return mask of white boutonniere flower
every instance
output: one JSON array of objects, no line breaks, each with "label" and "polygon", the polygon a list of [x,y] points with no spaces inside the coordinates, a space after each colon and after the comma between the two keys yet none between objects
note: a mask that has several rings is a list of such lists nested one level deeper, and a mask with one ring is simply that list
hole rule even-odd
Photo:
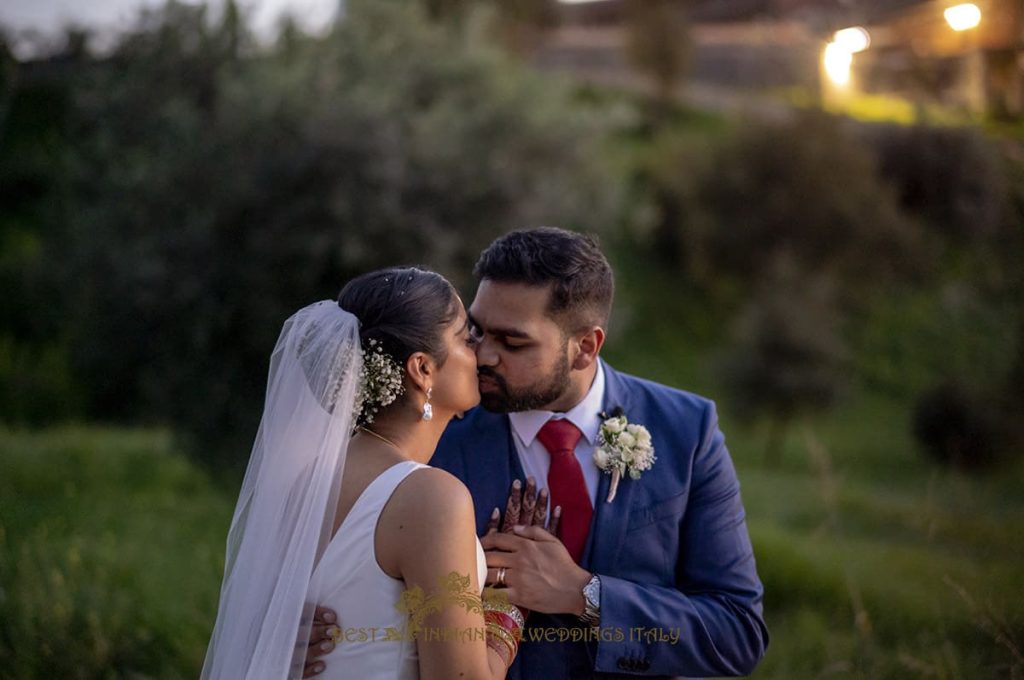
[{"label": "white boutonniere flower", "polygon": [[624,415],[606,417],[602,413],[603,420],[598,437],[598,444],[593,455],[594,462],[602,471],[612,476],[610,488],[606,502],[611,503],[616,495],[618,484],[623,474],[628,474],[631,479],[638,480],[643,472],[650,469],[656,460],[650,432],[643,425],[630,424]]}]

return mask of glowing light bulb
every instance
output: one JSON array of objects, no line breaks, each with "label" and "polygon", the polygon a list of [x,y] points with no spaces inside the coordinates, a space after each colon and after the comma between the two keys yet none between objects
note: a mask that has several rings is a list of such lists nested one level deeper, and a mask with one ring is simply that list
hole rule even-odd
[{"label": "glowing light bulb", "polygon": [[844,49],[851,54],[854,54],[866,50],[870,44],[870,35],[866,29],[858,26],[838,30],[833,37],[833,42]]},{"label": "glowing light bulb", "polygon": [[974,28],[980,23],[982,14],[978,6],[972,3],[965,3],[948,8],[944,12],[944,17],[951,28],[955,31],[962,31]]},{"label": "glowing light bulb", "polygon": [[850,51],[838,44],[834,42],[827,44],[824,50],[822,59],[825,72],[828,78],[835,84],[839,86],[846,86],[849,82],[853,56]]}]

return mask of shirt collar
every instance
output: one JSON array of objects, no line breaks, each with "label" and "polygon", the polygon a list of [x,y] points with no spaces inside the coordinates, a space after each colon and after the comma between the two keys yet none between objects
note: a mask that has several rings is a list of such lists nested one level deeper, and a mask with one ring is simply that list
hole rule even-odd
[{"label": "shirt collar", "polygon": [[512,428],[525,447],[531,446],[541,428],[552,418],[564,418],[575,424],[591,447],[595,444],[601,423],[599,416],[604,395],[605,379],[602,363],[598,360],[598,368],[590,389],[582,400],[566,413],[559,413],[543,410],[534,410],[510,413],[509,417]]}]

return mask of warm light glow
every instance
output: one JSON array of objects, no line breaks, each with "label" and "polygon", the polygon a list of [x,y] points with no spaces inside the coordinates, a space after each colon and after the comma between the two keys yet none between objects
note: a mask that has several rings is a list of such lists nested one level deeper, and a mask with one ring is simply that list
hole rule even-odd
[{"label": "warm light glow", "polygon": [[852,54],[848,50],[834,42],[826,45],[823,54],[823,65],[827,76],[835,85],[844,86],[849,83],[852,63]]},{"label": "warm light glow", "polygon": [[949,8],[944,11],[944,16],[951,28],[955,31],[962,31],[974,28],[981,22],[981,12],[977,5],[969,3],[954,6]]},{"label": "warm light glow", "polygon": [[870,36],[867,30],[859,26],[841,29],[835,33],[833,39],[834,43],[844,49],[851,54],[857,53],[866,50],[870,44]]}]

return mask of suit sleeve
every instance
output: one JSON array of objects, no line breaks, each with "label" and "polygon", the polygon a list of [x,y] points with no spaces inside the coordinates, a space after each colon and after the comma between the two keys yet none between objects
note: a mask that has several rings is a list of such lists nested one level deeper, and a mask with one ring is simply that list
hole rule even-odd
[{"label": "suit sleeve", "polygon": [[[681,524],[675,588],[638,583],[623,578],[601,575],[601,629],[626,632],[622,635],[609,636],[597,644],[595,671],[620,674],[624,669],[649,675],[733,676],[750,674],[763,655],[769,639],[762,615],[763,589],[757,575],[736,475],[721,432],[713,404],[709,403],[704,413],[701,442],[694,458],[689,499]],[[678,631],[678,641],[668,642],[629,634],[630,629]]]}]

